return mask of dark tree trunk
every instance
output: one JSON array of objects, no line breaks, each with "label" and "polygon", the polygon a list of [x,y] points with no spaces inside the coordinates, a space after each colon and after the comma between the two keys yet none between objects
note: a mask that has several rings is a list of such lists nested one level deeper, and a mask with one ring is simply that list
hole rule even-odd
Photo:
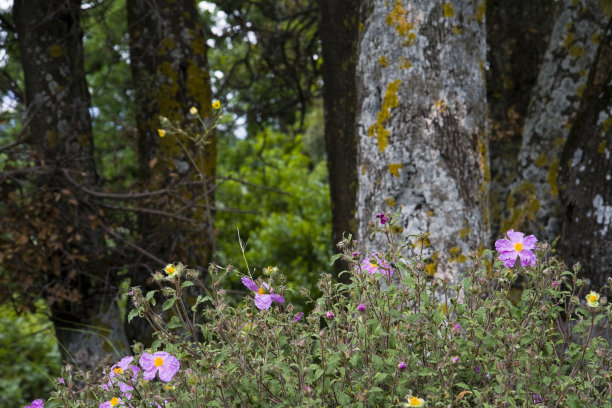
[{"label": "dark tree trunk", "polygon": [[596,59],[590,74],[579,111],[562,154],[559,177],[560,195],[562,207],[562,221],[561,238],[559,254],[570,266],[578,262],[582,264],[581,275],[590,279],[592,288],[597,291],[605,284],[612,271],[612,161],[611,157],[612,145],[612,59],[612,24],[609,22],[605,36],[601,39]]},{"label": "dark tree trunk", "polygon": [[79,20],[81,2],[77,0],[16,0],[13,10],[25,80],[27,116],[27,135],[35,159],[44,170],[37,181],[36,193],[47,217],[44,221],[54,229],[52,234],[39,234],[36,241],[40,251],[47,251],[49,270],[46,296],[51,305],[52,316],[64,359],[77,364],[81,369],[92,369],[113,351],[111,344],[121,353],[126,351],[127,343],[115,302],[117,288],[113,284],[113,276],[100,260],[105,254],[105,245],[96,210],[82,194],[77,185],[92,188],[97,182],[91,121],[89,112],[90,100],[83,67],[82,33]]},{"label": "dark tree trunk", "polygon": [[[138,153],[140,168],[140,179],[144,189],[163,188],[173,190],[174,194],[150,201],[148,206],[191,220],[187,223],[176,219],[143,215],[139,219],[140,245],[155,256],[169,262],[179,261],[205,270],[211,258],[214,240],[213,219],[213,190],[216,165],[216,137],[214,131],[210,133],[206,144],[199,148],[188,137],[168,135],[161,139],[157,130],[161,128],[160,115],[183,128],[202,133],[197,117],[189,113],[191,107],[196,107],[203,118],[212,117],[212,99],[206,52],[207,47],[194,0],[129,0],[127,4],[128,25],[132,76],[135,88],[136,119],[138,130]],[[140,269],[132,273],[132,283],[136,285],[146,284],[150,270]],[[143,328],[133,328],[130,337],[138,338],[143,332]]]},{"label": "dark tree trunk", "polygon": [[[325,137],[332,209],[332,238],[335,245],[345,236],[351,235],[357,240],[356,207],[357,183],[357,156],[358,138],[356,126],[356,79],[355,75],[357,56],[361,0],[319,0],[321,15],[319,32],[322,43],[325,120]],[[347,265],[340,262],[336,265],[336,274],[347,269]],[[340,276],[341,281],[348,282],[349,275]]]},{"label": "dark tree trunk", "polygon": [[491,230],[494,236],[506,235],[500,229],[509,187],[514,180],[531,90],[536,83],[539,71],[548,45],[558,9],[558,3],[553,0],[534,1],[530,0],[488,0],[486,6],[487,66],[486,75],[490,159],[491,167]]}]

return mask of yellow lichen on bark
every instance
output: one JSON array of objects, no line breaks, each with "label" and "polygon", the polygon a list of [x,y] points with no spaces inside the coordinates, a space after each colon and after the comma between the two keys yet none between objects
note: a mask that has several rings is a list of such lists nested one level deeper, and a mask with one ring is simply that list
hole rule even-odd
[{"label": "yellow lichen on bark", "polygon": [[403,166],[403,164],[401,163],[389,163],[389,172],[394,176],[398,178],[399,178],[399,168],[400,170]]},{"label": "yellow lichen on bark", "polygon": [[486,0],[482,0],[479,4],[477,10],[476,18],[479,23],[482,23],[485,16],[486,10]]},{"label": "yellow lichen on bark", "polygon": [[416,39],[416,34],[412,30],[414,29],[414,25],[407,20],[407,11],[404,9],[401,1],[397,0],[394,4],[394,8],[386,17],[386,21],[387,25],[391,26],[395,26],[396,31],[401,37],[405,37],[407,41],[404,41],[403,45],[413,45]]},{"label": "yellow lichen on bark", "polygon": [[389,62],[388,58],[384,55],[382,55],[379,59],[379,64],[384,67],[388,67],[389,63]]},{"label": "yellow lichen on bark", "polygon": [[454,17],[455,13],[451,3],[449,2],[448,2],[444,4],[443,9],[444,17],[449,18],[450,18]]},{"label": "yellow lichen on bark", "polygon": [[50,56],[54,58],[58,58],[64,56],[66,53],[66,48],[64,45],[60,44],[54,44],[50,46],[48,51]]},{"label": "yellow lichen on bark", "polygon": [[550,186],[551,190],[551,194],[556,197],[558,194],[557,178],[559,166],[560,162],[559,159],[555,159],[551,164],[547,175],[547,180]]},{"label": "yellow lichen on bark", "polygon": [[401,84],[401,80],[397,80],[392,82],[388,85],[381,108],[378,114],[376,123],[371,126],[368,130],[368,137],[377,136],[377,143],[381,153],[388,145],[389,130],[384,127],[385,122],[391,117],[390,110],[400,105],[397,93]]}]

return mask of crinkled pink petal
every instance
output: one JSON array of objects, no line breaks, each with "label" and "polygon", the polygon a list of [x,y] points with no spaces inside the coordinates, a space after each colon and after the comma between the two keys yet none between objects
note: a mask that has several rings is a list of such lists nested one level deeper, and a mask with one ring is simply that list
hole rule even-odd
[{"label": "crinkled pink petal", "polygon": [[500,253],[499,258],[499,259],[503,261],[504,266],[510,268],[514,266],[518,253],[515,251],[511,251],[513,252],[507,251],[509,252],[504,252]]},{"label": "crinkled pink petal", "polygon": [[270,294],[271,300],[280,303],[284,303],[285,300],[284,299],[281,295],[277,294]]},{"label": "crinkled pink petal", "polygon": [[505,252],[514,251],[514,244],[510,241],[506,239],[500,239],[495,242],[495,249],[499,252]]},{"label": "crinkled pink petal", "polygon": [[536,237],[534,235],[530,235],[526,237],[525,237],[522,242],[523,246],[523,249],[530,250],[535,248],[538,241]]},{"label": "crinkled pink petal", "polygon": [[179,370],[180,368],[180,363],[177,358],[169,354],[164,360],[163,365],[159,369],[159,376],[160,380],[166,382],[170,381]]},{"label": "crinkled pink petal", "polygon": [[247,277],[242,277],[242,283],[249,289],[255,292],[257,292],[259,291],[259,287],[255,283],[254,281]]},{"label": "crinkled pink petal", "polygon": [[156,368],[154,362],[154,357],[150,353],[144,352],[141,356],[139,360],[139,364],[145,371],[149,371]]},{"label": "crinkled pink petal", "polygon": [[271,295],[267,294],[262,295],[260,294],[256,294],[255,297],[255,305],[257,308],[261,310],[265,309],[265,310],[269,309],[273,301]]},{"label": "crinkled pink petal", "polygon": [[116,366],[120,367],[123,370],[127,370],[129,365],[133,360],[135,358],[132,356],[126,356],[117,363]]},{"label": "crinkled pink petal", "polygon": [[266,282],[262,282],[262,284],[265,290],[269,292],[270,292],[270,287]]},{"label": "crinkled pink petal", "polygon": [[523,266],[530,266],[535,265],[536,261],[536,257],[534,253],[532,251],[528,250],[522,250],[519,254],[520,259],[522,267]]},{"label": "crinkled pink petal", "polygon": [[41,399],[37,399],[31,402],[31,408],[44,408],[44,404],[42,400]]},{"label": "crinkled pink petal", "polygon": [[513,243],[522,242],[524,235],[522,232],[516,232],[512,229],[508,231],[507,230],[507,235]]}]

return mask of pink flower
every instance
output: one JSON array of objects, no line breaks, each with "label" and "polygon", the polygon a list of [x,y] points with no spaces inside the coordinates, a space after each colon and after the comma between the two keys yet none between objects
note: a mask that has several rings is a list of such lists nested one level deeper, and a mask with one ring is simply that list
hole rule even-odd
[{"label": "pink flower", "polygon": [[398,365],[398,367],[400,370],[404,370],[406,368],[406,364],[404,362],[400,362]]},{"label": "pink flower", "polygon": [[147,380],[151,380],[155,378],[156,373],[159,372],[159,376],[160,380],[167,382],[171,380],[178,371],[180,367],[180,364],[177,358],[166,352],[160,352],[156,352],[152,355],[146,352],[141,355],[139,362],[144,371],[143,378]]},{"label": "pink flower", "polygon": [[140,369],[138,366],[129,364],[134,360],[134,356],[127,356],[122,359],[116,364],[112,366],[110,372],[108,376],[109,380],[106,384],[102,384],[102,388],[108,391],[117,383],[122,393],[123,393],[127,400],[130,400],[132,395],[128,392],[133,390],[133,386],[121,381],[117,381],[116,377],[119,376],[126,378],[128,377],[124,375],[125,371],[131,370],[133,374],[133,380],[135,380]]},{"label": "pink flower", "polygon": [[362,312],[365,311],[366,306],[364,305],[366,304],[359,304],[358,306],[358,310]]},{"label": "pink flower", "polygon": [[531,250],[535,248],[538,239],[533,235],[526,236],[525,238],[523,233],[514,231],[512,229],[507,232],[509,239],[501,239],[495,242],[496,251],[500,252],[499,259],[503,261],[504,266],[510,268],[514,266],[517,256],[520,257],[521,265],[524,266],[535,265],[536,259],[535,255]]},{"label": "pink flower", "polygon": [[303,312],[298,312],[300,313],[295,314],[294,319],[295,322],[299,322],[303,318],[304,314]]},{"label": "pink flower", "polygon": [[376,215],[376,218],[379,218],[380,220],[381,225],[385,225],[387,221],[387,219],[384,213],[380,213]]},{"label": "pink flower", "polygon": [[332,318],[334,317],[334,313],[331,311],[327,313],[327,317],[331,319]]},{"label": "pink flower", "polygon": [[44,404],[42,400],[41,399],[37,399],[31,402],[31,405],[24,407],[25,408],[44,408]]},{"label": "pink flower", "polygon": [[263,287],[259,288],[254,281],[247,277],[242,277],[242,283],[249,289],[256,293],[255,296],[255,306],[261,310],[265,309],[265,310],[269,309],[273,302],[284,303],[284,298],[280,295],[274,294],[267,283],[263,282]]},{"label": "pink flower", "polygon": [[383,258],[379,258],[375,253],[372,253],[370,257],[366,257],[360,264],[355,266],[355,272],[365,271],[370,274],[379,273],[383,275],[393,275],[393,270],[389,264]]}]

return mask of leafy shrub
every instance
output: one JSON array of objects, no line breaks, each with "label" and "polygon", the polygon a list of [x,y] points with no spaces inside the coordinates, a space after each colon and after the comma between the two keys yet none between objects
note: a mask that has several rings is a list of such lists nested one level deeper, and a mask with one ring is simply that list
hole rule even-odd
[{"label": "leafy shrub", "polygon": [[9,408],[20,406],[36,397],[53,390],[53,377],[60,374],[60,356],[53,333],[52,325],[45,315],[41,313],[26,313],[16,314],[9,304],[0,307],[0,358],[2,369],[0,376],[0,406]]},{"label": "leafy shrub", "polygon": [[[358,254],[350,237],[340,244],[344,253],[337,255],[353,263],[352,280],[348,286],[332,282],[330,274],[321,275],[318,285],[323,295],[313,300],[305,288],[298,292],[315,306],[309,314],[298,313],[285,299],[292,291],[277,268],[264,268],[262,276],[254,279],[250,271],[244,276],[231,268],[211,267],[206,283],[199,280],[196,272],[177,263],[154,275],[167,299],[161,308],[174,313],[167,323],[153,312],[154,292],[144,293],[132,287],[131,296],[136,308],[129,317],[142,316],[155,327],[157,339],[149,351],[136,344],[133,368],[121,360],[100,383],[91,383],[78,393],[75,381],[84,381],[82,376],[66,372],[67,383],[51,398],[67,407],[86,406],[165,406],[171,407],[295,406],[484,406],[607,406],[611,403],[610,348],[602,334],[609,336],[610,305],[594,292],[587,295],[586,304],[579,301],[585,284],[554,258],[549,257],[546,243],[535,248],[533,265],[508,268],[499,260],[490,265],[491,250],[470,254],[471,266],[456,285],[430,278],[413,243],[425,237],[413,236],[391,243],[389,250],[365,256]],[[241,275],[248,290],[245,301],[231,307],[223,285],[227,274]],[[198,285],[204,292],[193,305],[187,305],[181,296],[184,287]],[[519,277],[525,286],[517,303],[511,301],[510,292]],[[163,350],[169,354],[159,354],[159,379],[150,375],[155,354]],[[374,229],[392,239],[392,221]],[[178,371],[163,366],[172,355],[181,363]],[[188,317],[188,307],[202,317],[201,322]]]}]

